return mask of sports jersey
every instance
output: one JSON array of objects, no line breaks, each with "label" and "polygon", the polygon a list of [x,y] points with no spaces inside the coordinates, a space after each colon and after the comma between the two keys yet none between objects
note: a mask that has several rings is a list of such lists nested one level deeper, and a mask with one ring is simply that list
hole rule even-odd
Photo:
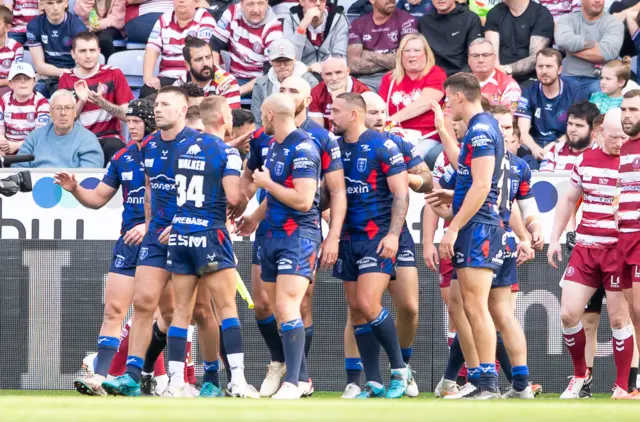
[{"label": "sports jersey", "polygon": [[391,132],[385,131],[384,134],[388,139],[391,139],[395,143],[403,157],[407,170],[410,170],[415,167],[425,162],[413,144],[405,140],[400,136]]},{"label": "sports jersey", "polygon": [[581,0],[534,0],[538,3],[546,7],[550,12],[555,20],[559,17],[566,14],[578,11],[580,11],[581,5]]},{"label": "sports jersey", "polygon": [[433,8],[432,0],[422,0],[419,4],[415,5],[406,0],[399,0],[396,5],[397,8],[403,10],[407,12],[417,19],[421,18]]},{"label": "sports jersey", "polygon": [[178,78],[185,75],[187,72],[182,52],[187,36],[193,36],[209,42],[212,36],[216,22],[206,9],[198,8],[193,18],[186,27],[182,28],[179,25],[174,12],[165,12],[158,20],[151,31],[147,45],[147,48],[151,47],[156,49],[161,53],[158,77]]},{"label": "sports jersey", "polygon": [[40,11],[36,0],[13,0],[13,6],[12,10],[13,14],[12,26],[10,32],[22,33],[26,32],[28,23],[39,15]]},{"label": "sports jersey", "polygon": [[[225,97],[230,108],[235,109],[240,108],[240,90],[238,82],[233,75],[214,65],[214,73],[212,78],[203,89],[206,97],[215,95]],[[179,78],[174,84],[176,86],[182,86],[188,82],[192,82],[192,78],[189,72]]]},{"label": "sports jersey", "polygon": [[[298,129],[289,134],[282,143],[275,141],[271,144],[265,164],[273,181],[288,188],[294,188],[293,180],[297,179],[310,178],[319,181],[321,169],[321,152],[316,144],[305,131]],[[307,211],[297,211],[281,202],[268,191],[266,196],[267,204],[266,219],[268,227],[267,237],[274,238],[306,238],[320,243],[321,237],[319,218],[319,191],[317,189],[312,207]]]},{"label": "sports jersey", "polygon": [[24,49],[22,45],[16,41],[11,38],[7,36],[5,40],[5,44],[0,48],[0,79],[7,79],[8,77],[11,66],[14,63],[23,62]]},{"label": "sports jersey", "polygon": [[[97,91],[101,83],[102,85],[102,95],[104,99],[112,104],[119,106],[127,104],[135,98],[125,77],[120,69],[107,65],[98,65],[97,71],[93,75],[86,77],[78,76],[75,69],[64,72],[61,76],[59,82],[59,88],[64,89],[73,90],[75,82],[85,80],[90,90]],[[93,133],[99,138],[114,137],[121,138],[121,126],[120,119],[90,101],[87,101],[78,115],[78,120],[82,125]]]},{"label": "sports jersey", "polygon": [[472,185],[473,180],[471,172],[472,159],[483,157],[495,157],[495,162],[490,191],[479,210],[466,224],[477,223],[488,225],[501,225],[501,219],[498,206],[499,186],[502,175],[502,165],[505,155],[503,135],[497,121],[488,113],[484,112],[476,115],[469,121],[467,130],[461,144],[457,175],[452,206],[454,216],[458,213],[466,196]]},{"label": "sports jersey", "polygon": [[127,231],[140,224],[145,223],[144,205],[145,187],[145,173],[140,151],[135,141],[131,141],[128,145],[117,152],[111,159],[107,166],[105,175],[103,177],[102,182],[116,190],[122,187],[123,206],[121,232],[123,236]]},{"label": "sports jersey", "polygon": [[145,173],[149,180],[151,190],[150,194],[151,200],[151,220],[147,231],[159,233],[170,225],[177,209],[175,178],[173,163],[175,156],[175,150],[180,141],[187,139],[202,137],[201,133],[185,127],[172,141],[164,141],[161,137],[161,132],[159,131],[149,136],[142,142],[141,157],[145,169]]},{"label": "sports jersey", "polygon": [[522,91],[518,83],[509,75],[501,71],[496,69],[488,79],[480,82],[482,95],[488,99],[492,105],[500,104],[509,107],[513,110],[517,109],[518,102],[522,94]]},{"label": "sports jersey", "polygon": [[42,46],[45,58],[45,63],[53,65],[59,68],[71,69],[75,67],[75,62],[71,55],[72,38],[79,33],[88,31],[81,19],[75,15],[67,12],[62,23],[55,25],[51,24],[45,14],[41,14],[28,23],[26,32],[27,38],[26,44],[29,48]]},{"label": "sports jersey", "polygon": [[311,138],[319,148],[321,155],[321,176],[331,172],[343,169],[343,164],[341,158],[341,154],[337,139],[332,133],[323,128],[311,119],[307,118],[300,127],[300,129],[304,130]]},{"label": "sports jersey", "polygon": [[620,195],[618,217],[618,224],[620,232],[624,233],[640,231],[640,190],[640,140],[633,140],[629,139],[622,147],[620,153],[619,181],[620,191]]},{"label": "sports jersey", "polygon": [[233,4],[223,14],[214,31],[211,43],[214,50],[218,52],[228,50],[230,57],[230,73],[238,78],[253,79],[262,76],[264,72],[264,64],[268,59],[267,51],[272,42],[282,37],[283,26],[269,7],[262,23],[255,25],[248,23],[243,16],[240,4]]},{"label": "sports jersey", "polygon": [[242,161],[237,149],[229,147],[220,139],[212,135],[201,134],[198,138],[193,137],[180,141],[174,152],[175,156],[173,163],[178,208],[172,222],[172,231],[179,234],[189,234],[216,229],[225,229],[226,217],[226,205],[227,201],[222,182],[223,178],[229,176],[240,176]]},{"label": "sports jersey", "polygon": [[341,240],[371,240],[380,239],[387,235],[390,226],[393,197],[386,179],[407,170],[403,156],[394,142],[381,134],[370,129],[360,135],[357,143],[347,143],[341,138],[339,142],[342,152],[347,194],[347,213],[343,224]]},{"label": "sports jersey", "polygon": [[569,147],[568,142],[564,142],[556,143],[546,152],[540,165],[539,171],[547,171],[551,172],[556,171],[571,171],[578,157],[585,151],[577,151]]},{"label": "sports jersey", "polygon": [[0,97],[0,128],[4,129],[5,136],[8,141],[24,141],[29,133],[35,129],[45,126],[50,120],[50,108],[49,103],[46,98],[37,92],[33,93],[30,99],[24,102],[20,102],[13,96],[13,91],[9,91]]},{"label": "sports jersey", "polygon": [[[328,87],[324,81],[322,81],[311,90],[311,94],[312,100],[308,110],[308,116],[315,118],[324,118],[324,128],[331,129],[330,117],[333,99]],[[360,93],[371,91],[368,87],[353,77],[349,76],[348,78],[346,92]]]},{"label": "sports jersey", "polygon": [[432,174],[433,180],[439,184],[441,188],[446,189],[452,190],[455,186],[456,174],[456,170],[451,164],[443,150],[439,155],[436,160]]},{"label": "sports jersey", "polygon": [[507,151],[507,158],[509,165],[509,171],[506,173],[508,177],[502,185],[502,194],[505,195],[505,188],[506,186],[509,200],[502,211],[502,219],[506,232],[512,232],[509,223],[511,215],[511,208],[514,200],[525,200],[533,197],[531,179],[531,171],[528,165],[525,161],[509,151]]},{"label": "sports jersey", "polygon": [[416,19],[404,10],[395,9],[390,18],[384,23],[380,25],[376,25],[373,20],[373,13],[369,13],[354,20],[351,24],[348,39],[348,45],[361,44],[364,51],[372,51],[382,54],[395,53],[401,40],[405,35],[418,32],[418,27]]},{"label": "sports jersey", "polygon": [[576,230],[576,244],[591,248],[598,248],[615,246],[618,239],[618,233],[616,227],[613,202],[617,192],[617,186],[618,170],[620,166],[620,156],[616,156],[605,153],[603,149],[598,147],[586,151],[578,157],[571,173],[571,182],[574,186],[583,190],[582,218]]},{"label": "sports jersey", "polygon": [[[246,167],[253,172],[260,168],[265,164],[271,143],[275,142],[272,137],[268,135],[264,132],[264,128],[260,128],[253,133],[249,143],[250,148],[246,158]],[[268,229],[266,221],[262,220],[259,224],[256,230],[256,236],[260,236],[265,235]],[[262,189],[258,189],[257,196],[258,203],[261,203],[266,197],[266,190]]]}]

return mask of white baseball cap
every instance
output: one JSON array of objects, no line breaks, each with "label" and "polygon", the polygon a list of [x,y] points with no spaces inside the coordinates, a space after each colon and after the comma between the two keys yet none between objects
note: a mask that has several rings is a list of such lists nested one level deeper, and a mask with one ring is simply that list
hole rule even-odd
[{"label": "white baseball cap", "polygon": [[292,60],[296,60],[296,52],[294,44],[290,40],[283,38],[281,38],[276,40],[270,45],[269,50],[269,60],[272,61],[280,58],[284,58]]},{"label": "white baseball cap", "polygon": [[35,78],[35,73],[32,66],[28,63],[23,62],[13,63],[11,67],[8,78],[9,81],[13,80],[15,76],[22,74],[27,76],[31,78]]}]

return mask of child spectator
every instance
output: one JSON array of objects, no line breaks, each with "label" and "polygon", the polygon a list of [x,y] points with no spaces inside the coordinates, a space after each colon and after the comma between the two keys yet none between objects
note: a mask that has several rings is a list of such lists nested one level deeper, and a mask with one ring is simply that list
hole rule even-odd
[{"label": "child spectator", "polygon": [[623,90],[630,78],[631,74],[631,58],[625,57],[621,60],[614,60],[607,63],[602,67],[600,84],[601,92],[592,93],[589,101],[597,106],[601,114],[605,114],[608,110],[620,107],[623,96]]}]

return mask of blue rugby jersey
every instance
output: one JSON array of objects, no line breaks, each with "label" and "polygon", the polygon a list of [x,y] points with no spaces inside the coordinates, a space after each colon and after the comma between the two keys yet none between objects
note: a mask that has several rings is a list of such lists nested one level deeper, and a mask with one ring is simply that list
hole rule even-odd
[{"label": "blue rugby jersey", "polygon": [[[264,128],[259,128],[252,135],[249,144],[250,148],[246,158],[246,162],[247,168],[253,172],[262,167],[265,163],[269,148],[272,142],[274,142],[273,138],[265,133]],[[264,219],[259,224],[256,231],[256,236],[263,236],[267,231],[267,225]],[[257,198],[259,204],[266,198],[266,191],[260,188],[257,192]]]},{"label": "blue rugby jersey", "polygon": [[309,134],[311,138],[315,141],[321,153],[321,175],[323,176],[328,173],[343,169],[343,164],[341,158],[340,148],[337,139],[334,135],[312,120],[307,118],[300,128]]}]

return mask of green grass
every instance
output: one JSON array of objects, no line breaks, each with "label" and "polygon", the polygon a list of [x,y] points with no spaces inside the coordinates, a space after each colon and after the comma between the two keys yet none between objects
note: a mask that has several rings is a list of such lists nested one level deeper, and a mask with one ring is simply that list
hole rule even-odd
[{"label": "green grass", "polygon": [[575,401],[557,401],[558,395],[546,394],[533,401],[520,401],[504,400],[487,402],[467,401],[447,402],[426,394],[416,399],[351,401],[339,400],[339,393],[315,393],[313,398],[290,402],[278,402],[271,400],[207,399],[118,398],[114,397],[101,398],[83,397],[72,391],[30,391],[0,390],[0,421],[128,421],[132,422],[181,421],[215,421],[228,422],[251,421],[298,421],[303,422],[326,421],[383,421],[388,422],[403,421],[450,421],[467,420],[471,422],[493,421],[526,422],[618,421],[636,420],[640,410],[640,403],[610,400],[607,395],[597,395],[595,399]]}]

